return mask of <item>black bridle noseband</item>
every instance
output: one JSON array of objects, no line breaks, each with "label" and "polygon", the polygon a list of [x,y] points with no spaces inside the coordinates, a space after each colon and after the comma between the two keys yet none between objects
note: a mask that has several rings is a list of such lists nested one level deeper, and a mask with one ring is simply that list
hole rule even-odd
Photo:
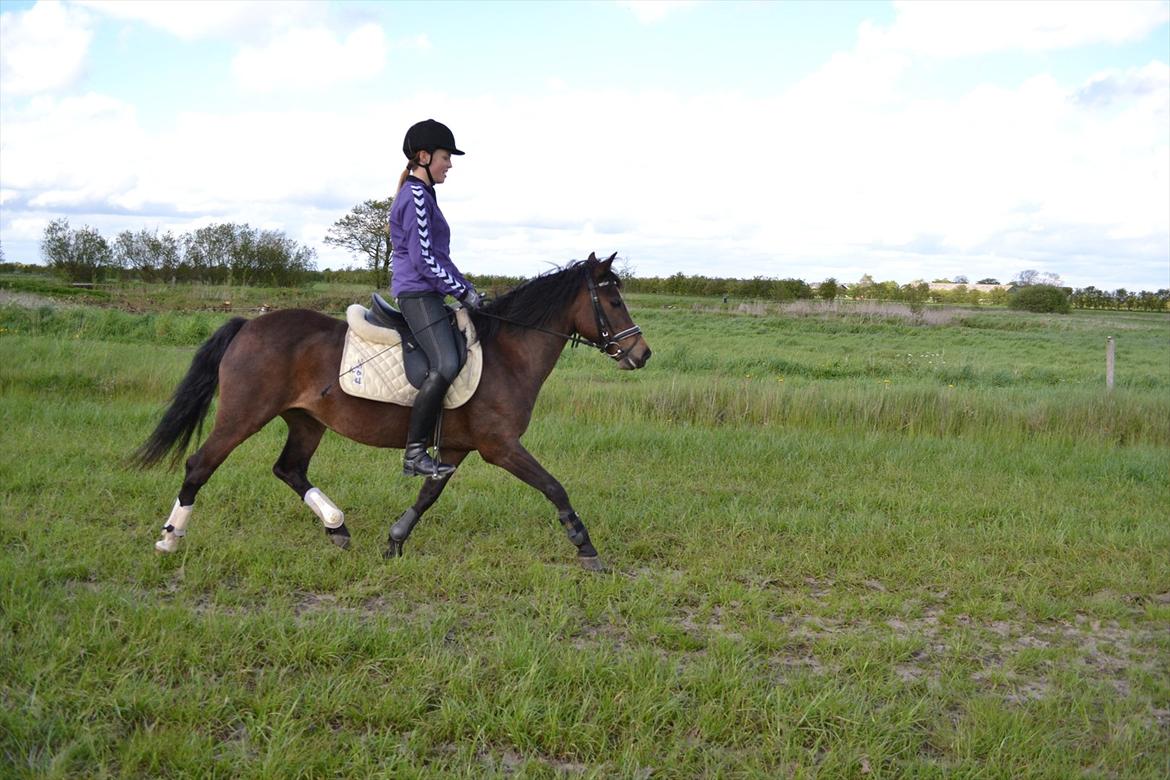
[{"label": "black bridle noseband", "polygon": [[586,277],[598,333],[597,341],[585,337],[576,331],[570,334],[562,333],[534,325],[525,324],[479,309],[478,314],[506,323],[524,328],[538,331],[566,339],[575,347],[581,343],[585,343],[599,350],[618,362],[627,357],[628,351],[620,346],[621,341],[642,333],[640,327],[636,325],[616,333],[612,333],[612,326],[600,302],[598,288],[617,284],[614,280],[596,283],[591,275]]},{"label": "black bridle noseband", "polygon": [[578,341],[585,341],[615,360],[619,361],[626,357],[627,351],[620,346],[620,342],[630,337],[641,334],[641,328],[635,324],[631,327],[616,333],[611,333],[612,327],[602,307],[599,299],[598,288],[617,284],[613,281],[595,283],[591,275],[588,278],[588,286],[598,331],[598,342],[585,339],[578,334],[574,334]]}]

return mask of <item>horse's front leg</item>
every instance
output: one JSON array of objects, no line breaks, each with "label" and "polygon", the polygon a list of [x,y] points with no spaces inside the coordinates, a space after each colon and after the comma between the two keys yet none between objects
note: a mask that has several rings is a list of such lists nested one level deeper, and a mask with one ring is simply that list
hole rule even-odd
[{"label": "horse's front leg", "polygon": [[[403,513],[391,527],[388,539],[388,546],[383,555],[387,559],[403,556],[403,545],[424,512],[437,500],[454,473],[454,472],[438,480],[426,478],[414,505]],[[467,455],[466,451],[453,452],[447,451],[444,455],[444,462],[457,467]]]},{"label": "horse's front leg", "polygon": [[486,461],[502,468],[541,492],[557,509],[559,518],[570,540],[578,548],[578,560],[583,567],[592,571],[606,571],[591,541],[587,529],[571,505],[567,493],[561,484],[516,440],[496,447],[480,447],[480,454]]}]

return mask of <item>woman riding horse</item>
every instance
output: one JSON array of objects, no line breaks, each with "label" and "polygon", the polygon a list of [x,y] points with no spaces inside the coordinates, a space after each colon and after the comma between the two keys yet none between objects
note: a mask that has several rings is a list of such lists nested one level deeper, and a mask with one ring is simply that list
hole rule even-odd
[{"label": "woman riding horse", "polygon": [[[447,477],[456,467],[438,462],[427,453],[427,442],[441,411],[444,397],[459,368],[459,356],[454,335],[443,300],[448,293],[473,310],[482,307],[483,298],[450,260],[450,228],[437,204],[434,186],[445,182],[452,155],[464,155],[457,147],[451,130],[442,123],[429,119],[410,126],[404,139],[403,152],[409,160],[400,178],[398,191],[391,208],[389,224],[392,247],[392,292],[417,342],[429,360],[429,372],[420,387],[412,408],[404,456],[403,471],[406,476]],[[425,181],[417,174],[420,170],[426,177]]]},{"label": "woman riding horse", "polygon": [[[335,392],[348,328],[346,322],[311,310],[286,308],[248,320],[238,317],[225,322],[198,350],[156,428],[136,455],[141,466],[154,465],[171,453],[177,463],[202,425],[218,390],[214,427],[202,445],[187,459],[183,482],[155,549],[175,553],[187,531],[198,492],[236,447],[280,416],[288,426],[288,439],[272,470],[319,517],[331,542],[344,549],[351,542],[343,511],[308,479],[309,464],[327,428],[355,441],[377,447],[400,448],[410,427],[412,409]],[[621,371],[643,368],[652,353],[621,297],[620,280],[611,268],[615,255],[601,261],[592,254],[585,259],[527,281],[472,314],[483,353],[483,377],[471,399],[444,415],[444,453],[455,467],[472,451],[541,492],[553,504],[583,567],[596,571],[603,568],[586,528],[561,485],[519,441],[531,422],[538,394],[568,343],[588,343],[612,359]],[[386,556],[395,558],[425,512],[434,504],[453,475],[449,472],[438,479],[425,479],[415,502],[391,525]]]}]

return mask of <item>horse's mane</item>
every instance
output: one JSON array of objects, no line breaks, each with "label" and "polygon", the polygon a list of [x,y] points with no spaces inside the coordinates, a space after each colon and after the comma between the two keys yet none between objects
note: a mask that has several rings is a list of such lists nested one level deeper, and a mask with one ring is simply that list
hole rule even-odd
[{"label": "horse's mane", "polygon": [[[583,285],[588,275],[593,273],[600,261],[592,259],[573,262],[552,270],[526,281],[487,304],[481,312],[472,312],[472,318],[480,341],[489,341],[497,335],[501,327],[514,328],[544,328],[552,318],[567,308]],[[620,284],[620,278],[610,270],[601,280]],[[505,323],[495,317],[500,317],[510,321]]]}]

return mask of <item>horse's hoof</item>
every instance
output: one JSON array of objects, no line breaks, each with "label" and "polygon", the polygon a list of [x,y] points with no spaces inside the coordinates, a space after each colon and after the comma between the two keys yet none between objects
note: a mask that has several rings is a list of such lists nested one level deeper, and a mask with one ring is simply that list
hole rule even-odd
[{"label": "horse's hoof", "polygon": [[602,562],[599,556],[578,556],[578,561],[582,568],[588,571],[598,573],[608,573],[612,570]]},{"label": "horse's hoof", "polygon": [[397,542],[391,539],[386,549],[383,553],[383,558],[386,560],[390,560],[402,557],[403,553],[403,542]]},{"label": "horse's hoof", "polygon": [[343,525],[335,529],[327,528],[325,530],[327,536],[332,543],[342,549],[348,549],[351,542],[351,537],[347,528]]}]

